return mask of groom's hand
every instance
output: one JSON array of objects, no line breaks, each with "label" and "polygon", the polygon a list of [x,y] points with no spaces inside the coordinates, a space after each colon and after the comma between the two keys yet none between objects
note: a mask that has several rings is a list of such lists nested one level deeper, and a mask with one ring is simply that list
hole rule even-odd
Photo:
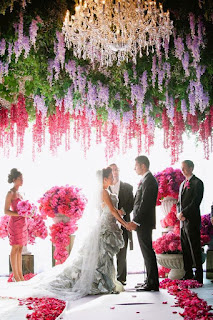
[{"label": "groom's hand", "polygon": [[128,228],[131,230],[129,231],[136,230],[137,226],[134,222],[129,222],[128,224]]}]

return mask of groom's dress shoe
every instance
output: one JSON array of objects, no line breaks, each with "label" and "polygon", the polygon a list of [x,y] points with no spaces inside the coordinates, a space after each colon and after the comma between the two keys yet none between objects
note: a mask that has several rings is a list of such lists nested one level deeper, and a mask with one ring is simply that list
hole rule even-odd
[{"label": "groom's dress shoe", "polygon": [[203,277],[199,277],[195,276],[194,277],[193,279],[197,281],[201,284],[203,284]]},{"label": "groom's dress shoe", "polygon": [[136,289],[137,292],[148,291],[159,291],[159,287],[157,286],[152,286],[147,284],[142,287]]},{"label": "groom's dress shoe", "polygon": [[138,284],[134,287],[136,288],[140,288],[145,286],[146,284],[147,286],[147,280],[146,280],[142,283],[136,283]]}]

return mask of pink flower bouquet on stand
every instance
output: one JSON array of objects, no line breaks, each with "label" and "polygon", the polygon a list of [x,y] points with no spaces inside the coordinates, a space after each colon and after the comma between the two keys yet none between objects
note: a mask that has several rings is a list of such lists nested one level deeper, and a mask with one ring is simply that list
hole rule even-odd
[{"label": "pink flower bouquet on stand", "polygon": [[170,167],[154,175],[158,183],[159,190],[158,188],[158,190],[157,205],[161,205],[161,200],[168,196],[173,198],[178,200],[179,188],[180,185],[185,178],[182,173],[180,169],[174,169]]},{"label": "pink flower bouquet on stand", "polygon": [[82,193],[80,189],[75,186],[66,185],[61,187],[56,186],[47,191],[39,200],[40,206],[39,208],[41,213],[44,218],[51,217],[55,223],[50,227],[50,234],[51,240],[55,248],[54,253],[54,258],[57,264],[63,263],[67,258],[69,254],[66,248],[69,244],[70,240],[70,236],[77,230],[77,221],[82,217],[87,201],[85,197]]}]

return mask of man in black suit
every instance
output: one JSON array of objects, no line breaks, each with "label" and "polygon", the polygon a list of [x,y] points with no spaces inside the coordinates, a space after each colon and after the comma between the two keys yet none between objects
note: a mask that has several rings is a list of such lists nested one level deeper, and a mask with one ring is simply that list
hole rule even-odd
[{"label": "man in black suit", "polygon": [[133,211],[133,221],[128,224],[131,230],[136,230],[139,243],[144,260],[146,268],[147,274],[147,278],[144,284],[140,287],[135,290],[140,291],[159,291],[158,267],[157,266],[156,256],[152,246],[152,230],[155,228],[156,224],[155,210],[158,191],[158,186],[157,182],[155,178],[149,170],[149,159],[145,156],[138,156],[135,160],[135,170],[138,175],[141,175],[141,179],[142,178],[135,196]]},{"label": "man in black suit", "polygon": [[[134,197],[133,194],[133,188],[130,184],[120,181],[119,176],[119,169],[116,164],[111,164],[110,167],[112,168],[113,178],[113,185],[109,187],[109,189],[112,193],[117,194],[119,202],[118,205],[118,209],[123,209],[124,211],[123,219],[128,222],[130,221],[130,214],[133,208]],[[121,249],[117,255],[117,280],[121,282],[122,284],[126,284],[127,268],[126,256],[127,252],[128,241],[129,241],[130,249],[133,250],[132,233],[128,231],[122,226],[121,225],[121,229],[123,230],[123,236],[125,244],[123,248]]]},{"label": "man in black suit", "polygon": [[[200,231],[201,223],[200,206],[203,196],[204,189],[203,182],[193,174],[194,165],[192,161],[188,160],[182,161],[182,172],[186,179],[180,186],[179,193],[179,197],[177,207],[177,216],[180,221],[181,233],[181,243],[183,254],[184,267],[185,273],[184,280],[189,279],[194,279],[203,284],[203,278],[202,259],[201,252]],[[195,277],[193,274],[192,266],[196,267]]]}]

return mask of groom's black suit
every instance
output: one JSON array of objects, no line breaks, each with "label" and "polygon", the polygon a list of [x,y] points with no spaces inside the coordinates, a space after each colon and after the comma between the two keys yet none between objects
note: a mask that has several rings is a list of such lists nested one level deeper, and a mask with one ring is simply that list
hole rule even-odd
[{"label": "groom's black suit", "polygon": [[200,212],[200,204],[202,200],[203,196],[204,188],[203,183],[200,179],[193,175],[189,181],[189,185],[184,188],[185,182],[184,180],[180,186],[179,193],[179,197],[178,201],[177,208],[178,213],[182,212],[183,216],[185,217],[185,221],[181,221],[181,243],[183,254],[185,277],[190,279],[193,275],[192,268],[193,265],[196,266],[196,272],[195,276],[197,280],[202,282],[203,277],[202,264],[201,252],[200,235],[201,219]]},{"label": "groom's black suit", "polygon": [[[123,229],[123,233],[124,243],[125,243],[124,247],[120,249],[119,253],[117,255],[117,279],[122,282],[126,282],[127,268],[126,256],[127,252],[128,240],[130,245],[130,249],[134,248],[133,247],[132,237],[132,233],[128,231],[122,226],[121,227],[122,231]],[[120,181],[120,185],[118,197],[119,202],[118,205],[118,209],[119,209],[123,208],[126,214],[126,215],[122,216],[125,221],[130,222],[130,213],[132,212],[134,200],[133,193],[133,188],[130,184]],[[111,189],[109,186],[109,190],[111,191]]]},{"label": "groom's black suit", "polygon": [[140,225],[136,230],[140,247],[141,249],[145,264],[147,273],[147,285],[154,288],[158,288],[159,284],[157,263],[155,253],[152,247],[152,230],[155,229],[156,223],[155,210],[158,191],[158,185],[156,180],[154,176],[149,171],[140,184],[136,193],[135,198],[133,210],[133,221]]}]

